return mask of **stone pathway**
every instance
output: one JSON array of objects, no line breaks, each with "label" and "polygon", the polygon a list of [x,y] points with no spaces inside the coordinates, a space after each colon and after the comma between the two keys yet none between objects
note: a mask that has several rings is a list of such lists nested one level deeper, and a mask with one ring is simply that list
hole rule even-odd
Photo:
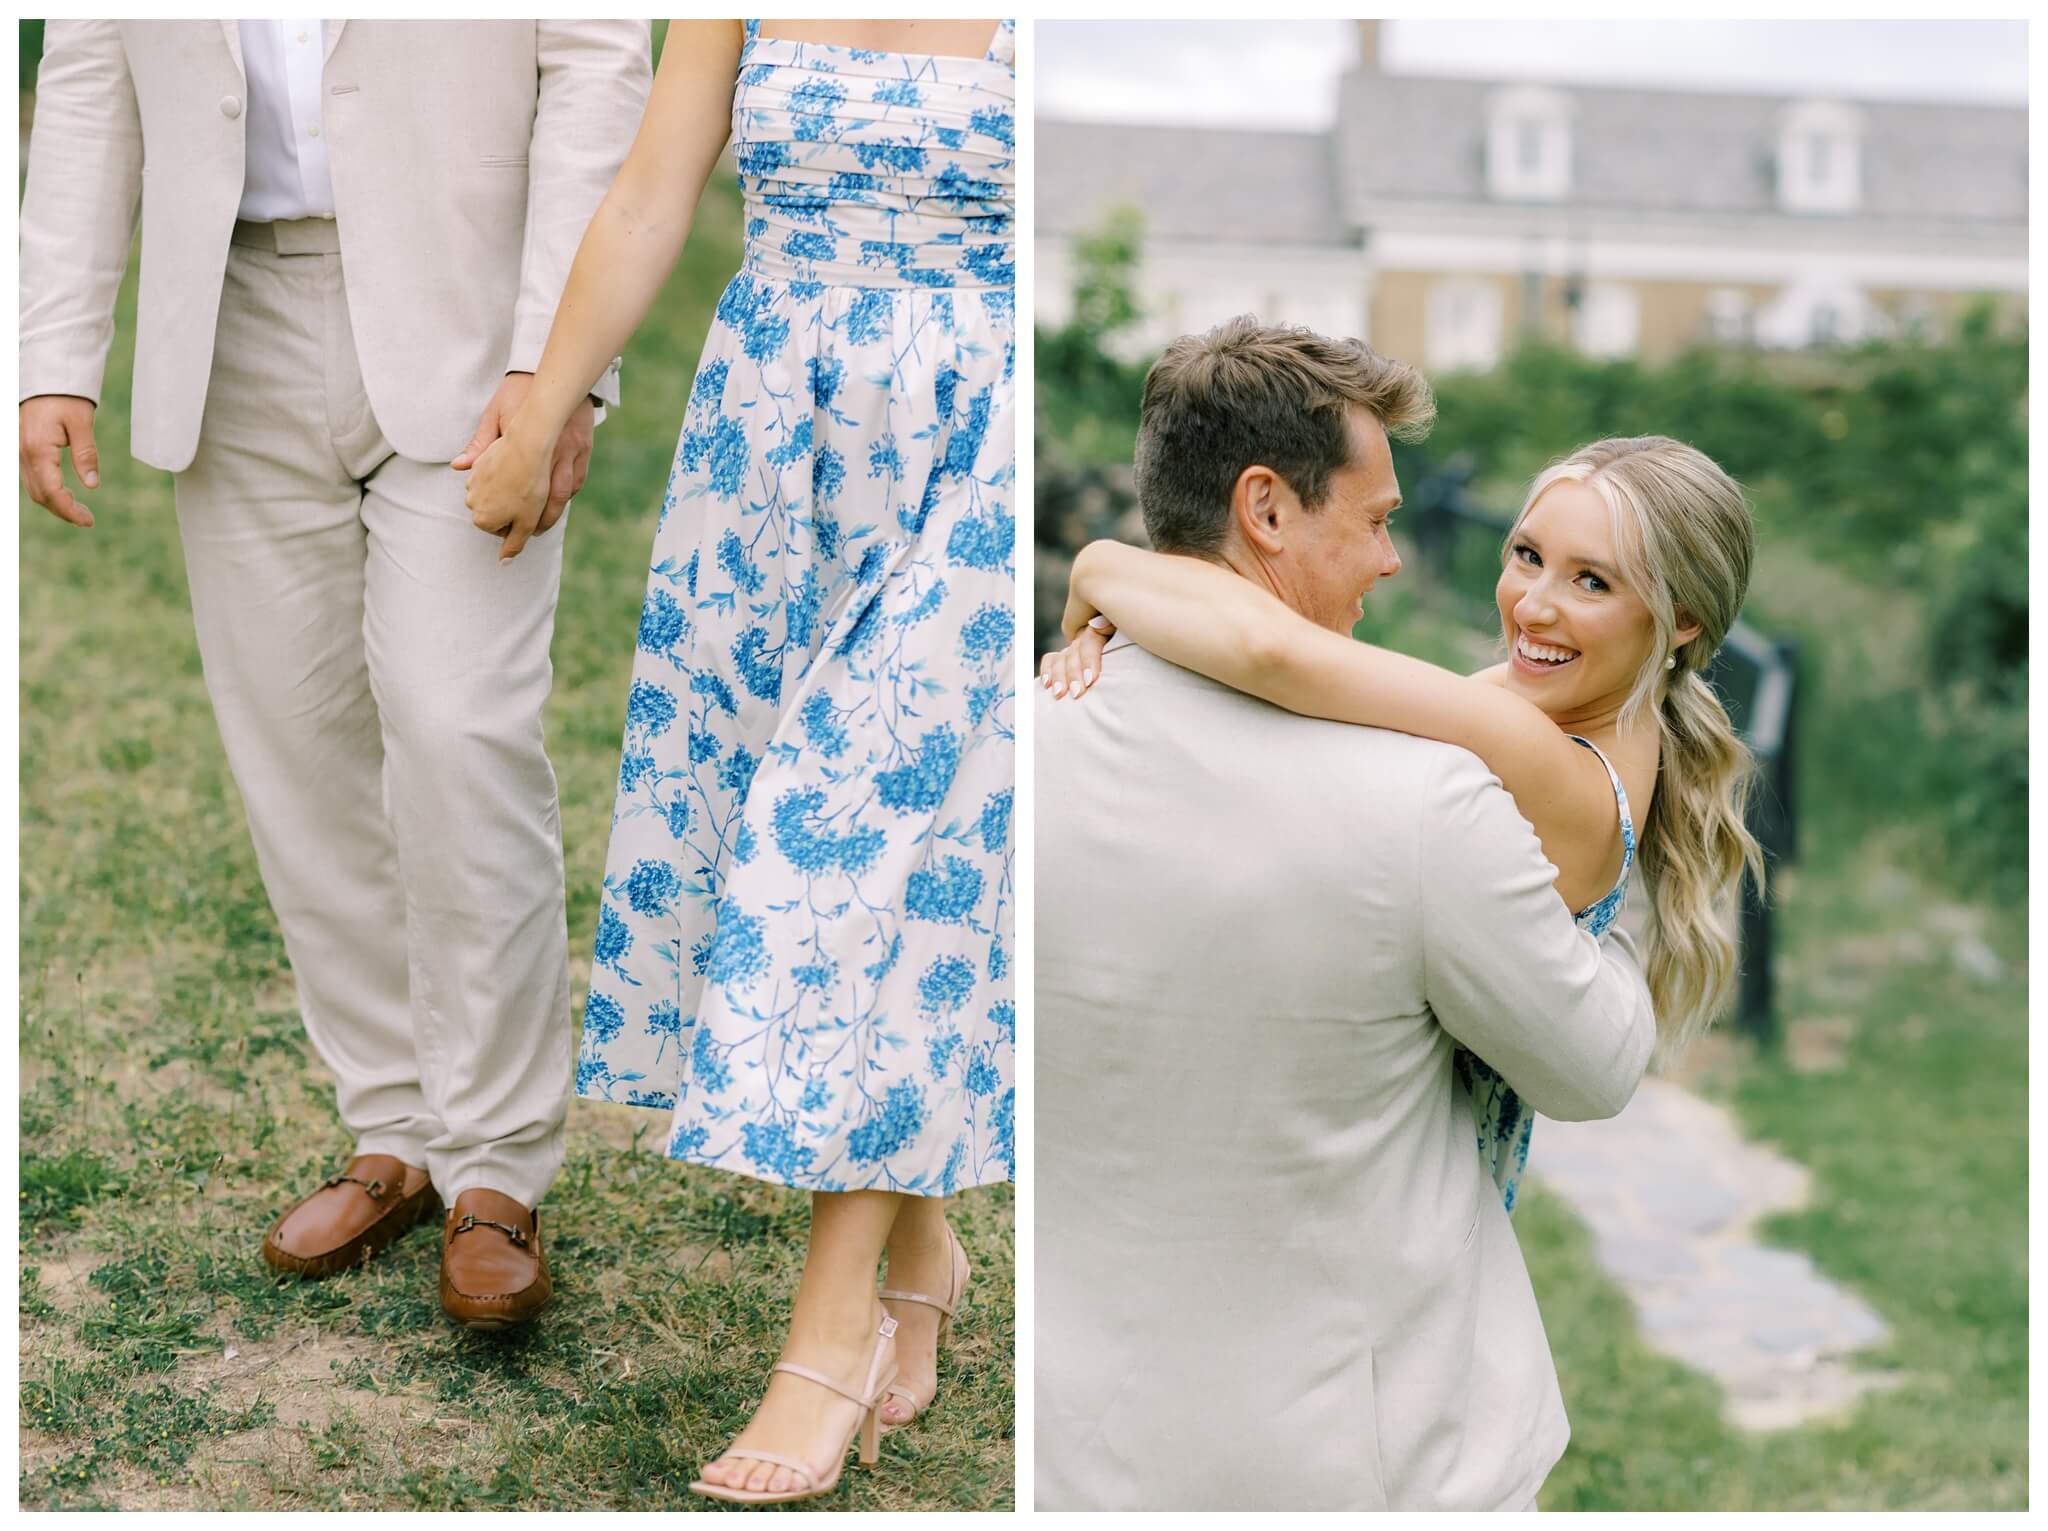
[{"label": "stone pathway", "polygon": [[1895,1374],[1858,1372],[1847,1357],[1887,1337],[1886,1325],[1860,1298],[1823,1277],[1803,1253],[1764,1247],[1754,1233],[1759,1218],[1805,1204],[1809,1181],[1805,1168],[1744,1140],[1730,1113],[1669,1082],[1650,1078],[1618,1119],[1591,1123],[1538,1122],[1528,1173],[1563,1198],[1593,1231],[1599,1262],[1633,1299],[1648,1344],[1721,1383],[1735,1424],[1752,1431],[1790,1428],[1846,1408],[1865,1392],[1904,1380]]}]

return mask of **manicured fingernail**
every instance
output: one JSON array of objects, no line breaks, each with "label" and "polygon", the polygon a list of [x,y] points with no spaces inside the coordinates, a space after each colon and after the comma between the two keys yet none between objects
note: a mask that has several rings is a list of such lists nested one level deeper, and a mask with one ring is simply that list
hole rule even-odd
[{"label": "manicured fingernail", "polygon": [[1090,669],[1084,669],[1082,673],[1081,684],[1085,687],[1092,684],[1094,677],[1094,672]]},{"label": "manicured fingernail", "polygon": [[1103,630],[1109,627],[1110,623],[1104,615],[1098,614],[1090,619],[1088,624],[1092,629]]},{"label": "manicured fingernail", "polygon": [[1061,680],[1053,689],[1056,697],[1064,697],[1066,688],[1065,682]]}]

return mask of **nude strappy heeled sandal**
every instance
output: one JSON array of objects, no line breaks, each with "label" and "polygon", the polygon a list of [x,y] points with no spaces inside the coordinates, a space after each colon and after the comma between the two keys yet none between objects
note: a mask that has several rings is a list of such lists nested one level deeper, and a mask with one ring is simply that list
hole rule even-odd
[{"label": "nude strappy heeled sandal", "polygon": [[723,1456],[766,1462],[792,1470],[801,1480],[799,1487],[780,1492],[729,1487],[698,1479],[689,1485],[691,1491],[705,1497],[734,1503],[755,1504],[784,1503],[824,1496],[836,1488],[845,1464],[847,1448],[859,1433],[861,1466],[873,1465],[878,1459],[880,1427],[879,1408],[896,1375],[894,1337],[898,1321],[886,1315],[881,1321],[862,1390],[857,1393],[817,1371],[795,1363],[779,1361],[771,1371],[786,1372],[823,1387],[859,1406],[856,1414],[826,1465],[816,1465],[784,1454],[747,1448],[728,1448]]},{"label": "nude strappy heeled sandal", "polygon": [[[956,1313],[964,1306],[967,1284],[971,1271],[963,1246],[948,1224],[948,1233],[952,1266],[949,1293],[944,1301],[927,1294],[895,1289],[882,1289],[879,1294],[882,1300],[910,1302],[932,1307],[941,1314],[937,1335],[937,1346],[942,1347],[948,1342]],[[913,1422],[936,1400],[936,1380],[931,1396],[920,1399],[909,1387],[893,1384],[886,1389],[888,1395],[904,1399],[914,1410],[911,1419],[897,1423],[883,1421],[883,1434]]]}]

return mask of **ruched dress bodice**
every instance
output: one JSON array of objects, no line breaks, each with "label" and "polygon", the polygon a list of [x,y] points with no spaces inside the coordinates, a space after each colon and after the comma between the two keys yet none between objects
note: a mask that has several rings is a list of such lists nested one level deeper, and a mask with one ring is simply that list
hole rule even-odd
[{"label": "ruched dress bodice", "polygon": [[761,37],[751,22],[733,107],[733,135],[747,219],[744,271],[771,279],[855,288],[905,287],[1011,289],[1014,279],[1014,77],[1008,60],[1013,24],[1005,22],[985,59],[904,55]]}]

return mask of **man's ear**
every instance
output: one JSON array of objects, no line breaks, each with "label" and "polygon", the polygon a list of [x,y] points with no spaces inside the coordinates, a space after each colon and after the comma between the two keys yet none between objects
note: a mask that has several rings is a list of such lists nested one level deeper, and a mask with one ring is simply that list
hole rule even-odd
[{"label": "man's ear", "polygon": [[1241,473],[1232,489],[1232,518],[1248,545],[1260,553],[1271,557],[1284,550],[1282,482],[1273,470],[1254,463]]}]

